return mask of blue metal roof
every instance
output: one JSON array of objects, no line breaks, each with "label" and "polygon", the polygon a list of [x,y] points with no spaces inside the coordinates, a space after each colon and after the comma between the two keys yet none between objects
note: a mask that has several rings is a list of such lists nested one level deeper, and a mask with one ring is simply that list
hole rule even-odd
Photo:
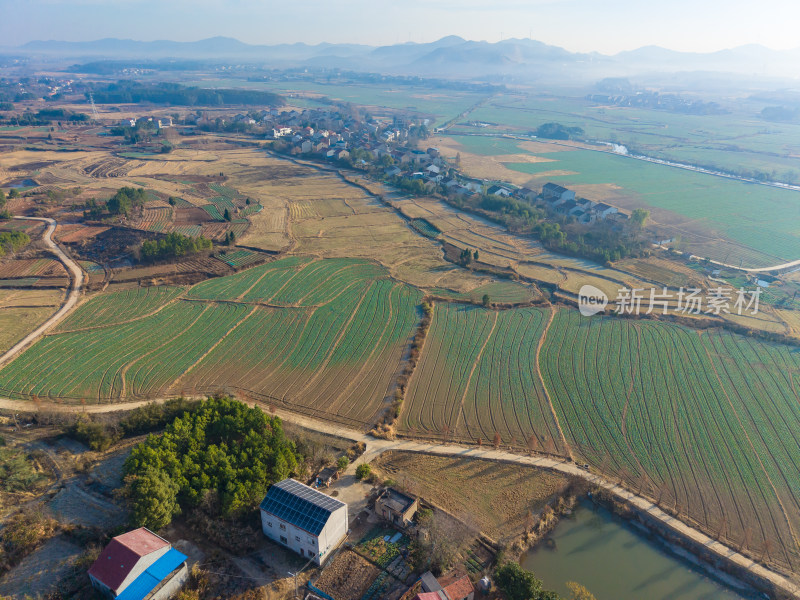
[{"label": "blue metal roof", "polygon": [[181,565],[187,558],[185,555],[174,549],[170,549],[143,573],[138,577],[117,596],[115,600],[142,600],[166,578],[171,573]]},{"label": "blue metal roof", "polygon": [[302,529],[314,535],[319,535],[327,522],[332,512],[346,504],[292,479],[286,479],[271,486],[261,504],[260,508],[282,520]]}]

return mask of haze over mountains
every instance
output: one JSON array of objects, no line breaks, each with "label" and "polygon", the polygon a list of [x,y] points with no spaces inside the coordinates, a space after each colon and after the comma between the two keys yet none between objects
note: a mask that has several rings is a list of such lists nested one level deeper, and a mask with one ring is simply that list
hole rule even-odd
[{"label": "haze over mountains", "polygon": [[16,48],[6,48],[3,53],[63,58],[120,59],[133,58],[150,60],[170,58],[178,59],[235,60],[278,67],[305,66],[414,75],[492,80],[514,79],[531,81],[553,75],[576,80],[599,77],[641,75],[670,72],[716,72],[756,77],[800,79],[800,48],[788,51],[776,51],[756,44],[708,53],[678,52],[655,46],[649,46],[612,55],[596,53],[574,53],[559,47],[528,39],[508,39],[500,42],[470,41],[457,36],[449,36],[430,43],[407,43],[377,47],[353,44],[308,44],[250,45],[228,37],[216,37],[193,42],[156,41],[146,42],[110,38],[86,42],[34,41]]}]

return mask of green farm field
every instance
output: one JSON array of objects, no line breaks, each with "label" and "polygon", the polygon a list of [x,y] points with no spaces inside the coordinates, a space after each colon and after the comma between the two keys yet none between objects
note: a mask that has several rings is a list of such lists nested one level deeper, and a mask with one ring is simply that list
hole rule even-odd
[{"label": "green farm field", "polygon": [[[661,224],[692,232],[706,231],[709,235],[730,240],[743,246],[741,258],[746,260],[748,266],[765,266],[800,258],[800,192],[745,183],[714,176],[646,162],[602,152],[577,150],[542,154],[549,162],[507,164],[510,169],[531,174],[540,185],[552,180],[566,186],[595,185],[606,184],[620,189],[607,201],[628,208],[643,206],[670,212],[676,216],[667,221],[660,212],[654,211],[654,218]],[[710,258],[739,262],[739,256],[718,253]]]},{"label": "green farm field", "polygon": [[[499,129],[530,131],[547,122],[555,122],[583,128],[587,138],[624,144],[644,154],[681,162],[695,163],[730,171],[744,171],[759,170],[790,181],[800,181],[800,171],[796,157],[800,150],[800,125],[793,123],[774,123],[759,118],[758,113],[766,104],[739,100],[727,106],[731,114],[709,115],[681,114],[662,110],[601,105],[581,97],[549,95],[502,95],[492,99],[471,114],[470,119],[495,123]],[[458,128],[467,133],[475,128]]]},{"label": "green farm field", "polygon": [[664,322],[582,317],[572,309],[557,309],[549,326],[549,309],[532,308],[497,311],[437,304],[423,355],[411,381],[401,417],[401,430],[410,434],[491,444],[497,434],[503,442],[556,454],[569,454],[596,470],[623,480],[627,486],[651,497],[737,547],[743,545],[777,567],[793,571],[800,567],[800,554],[796,534],[800,525],[800,400],[793,376],[800,371],[800,354],[795,347],[768,343],[718,330],[700,332]]},{"label": "green farm field", "polygon": [[6,396],[21,398],[34,397],[102,402],[176,394],[201,394],[227,390],[276,403],[290,403],[294,409],[328,417],[363,428],[373,421],[392,387],[419,316],[420,291],[388,278],[381,267],[363,260],[287,258],[228,277],[208,280],[188,290],[166,287],[114,292],[93,298],[79,307],[53,334],[47,335],[0,372],[0,387]]},{"label": "green farm field", "polygon": [[[332,99],[354,103],[359,105],[409,110],[433,116],[437,125],[456,117],[485,97],[475,92],[465,92],[453,90],[439,90],[422,87],[374,85],[354,83],[350,84],[328,84],[321,82],[304,82],[300,81],[282,82],[254,82],[241,79],[205,79],[189,82],[187,84],[207,88],[238,88],[270,91],[288,95],[301,93],[321,95]],[[289,103],[295,104],[296,98],[287,98]]]}]

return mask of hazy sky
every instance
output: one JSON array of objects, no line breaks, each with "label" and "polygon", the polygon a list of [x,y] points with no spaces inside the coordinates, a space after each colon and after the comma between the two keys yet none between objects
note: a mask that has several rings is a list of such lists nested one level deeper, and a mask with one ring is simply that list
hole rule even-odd
[{"label": "hazy sky", "polygon": [[85,40],[114,37],[142,40],[167,39],[190,41],[220,35],[234,37],[248,43],[319,42],[350,42],[378,45],[409,41],[428,42],[453,33],[469,39],[493,41],[510,37],[529,37],[575,51],[613,52],[654,44],[678,50],[709,51],[755,42],[776,49],[800,48],[800,3],[796,0],[673,0],[658,2],[651,0],[189,0],[0,0],[0,45],[11,46],[38,39]]}]

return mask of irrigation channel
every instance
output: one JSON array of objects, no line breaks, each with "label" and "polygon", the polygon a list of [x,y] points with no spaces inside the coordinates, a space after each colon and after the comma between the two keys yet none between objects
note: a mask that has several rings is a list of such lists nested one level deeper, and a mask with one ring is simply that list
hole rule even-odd
[{"label": "irrigation channel", "polygon": [[609,511],[588,501],[582,501],[571,517],[563,517],[554,530],[535,548],[522,556],[521,565],[542,579],[545,588],[554,590],[566,597],[570,597],[566,583],[574,580],[585,586],[600,600],[739,600],[764,597],[733,589],[738,582],[721,573],[716,580],[694,565],[694,556],[676,556],[650,534],[635,527]]}]

